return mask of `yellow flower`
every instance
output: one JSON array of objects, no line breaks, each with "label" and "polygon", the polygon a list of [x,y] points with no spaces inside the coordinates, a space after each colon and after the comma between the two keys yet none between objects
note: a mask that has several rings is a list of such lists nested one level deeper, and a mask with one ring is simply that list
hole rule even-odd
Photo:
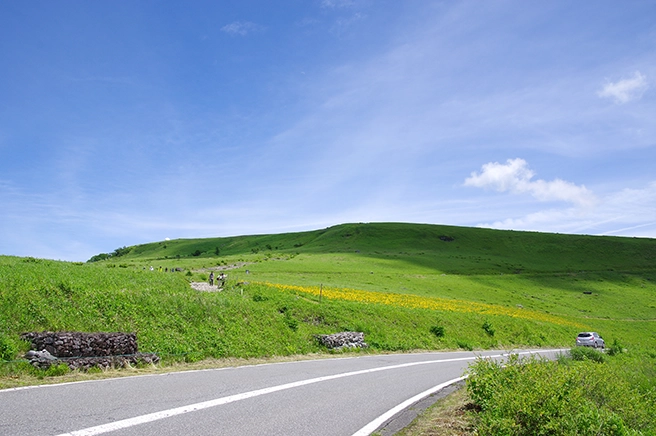
[{"label": "yellow flower", "polygon": [[477,313],[491,315],[501,315],[562,325],[581,327],[581,325],[550,314],[524,309],[514,308],[471,301],[417,296],[418,295],[385,293],[344,288],[332,288],[313,286],[304,286],[277,284],[265,282],[260,284],[283,291],[295,291],[331,299],[390,305],[400,307],[471,313]]}]

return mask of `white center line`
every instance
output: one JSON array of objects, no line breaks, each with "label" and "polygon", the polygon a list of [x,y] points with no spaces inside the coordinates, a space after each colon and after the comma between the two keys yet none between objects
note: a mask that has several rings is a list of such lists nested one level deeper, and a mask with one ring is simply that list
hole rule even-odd
[{"label": "white center line", "polygon": [[[83,429],[61,434],[57,436],[88,436],[97,435],[119,430],[150,422],[226,404],[276,392],[316,383],[347,377],[414,366],[450,362],[473,360],[477,359],[477,356],[458,358],[434,360],[408,363],[355,371],[303,380],[219,398],[211,400],[143,415]],[[504,357],[504,353],[491,356],[484,356],[488,358]],[[516,353],[519,354],[528,354],[529,352]]]}]

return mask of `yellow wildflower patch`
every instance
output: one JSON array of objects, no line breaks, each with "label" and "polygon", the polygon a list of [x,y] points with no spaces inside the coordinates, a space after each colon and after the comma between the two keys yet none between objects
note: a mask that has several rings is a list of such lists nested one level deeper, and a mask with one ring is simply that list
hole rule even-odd
[{"label": "yellow wildflower patch", "polygon": [[415,295],[386,293],[344,288],[332,288],[313,286],[304,286],[277,284],[265,282],[261,284],[283,291],[295,291],[331,299],[390,305],[400,307],[447,311],[476,313],[492,315],[501,315],[551,323],[559,325],[567,325],[581,327],[581,325],[550,314],[519,308],[514,308],[484,303],[463,300],[447,299],[435,297],[424,297]]}]

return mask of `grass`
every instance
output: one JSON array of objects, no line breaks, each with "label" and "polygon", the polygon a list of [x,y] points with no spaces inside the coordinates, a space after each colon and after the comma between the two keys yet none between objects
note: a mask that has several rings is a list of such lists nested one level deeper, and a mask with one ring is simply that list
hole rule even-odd
[{"label": "grass", "polygon": [[473,435],[643,435],[656,434],[656,400],[655,363],[656,355],[623,353],[607,356],[596,350],[585,348],[573,348],[570,353],[555,361],[549,362],[534,358],[520,359],[514,356],[506,366],[489,360],[480,360],[470,367],[470,376],[466,383],[467,389],[462,389],[439,401],[425,411],[398,435],[402,436]]},{"label": "grass", "polygon": [[[21,332],[48,330],[102,331],[136,331],[141,351],[159,353],[165,366],[211,359],[251,359],[326,353],[313,336],[348,330],[363,331],[370,348],[359,352],[387,352],[426,349],[474,349],[571,346],[578,331],[599,331],[608,344],[619,343],[634,356],[648,356],[656,347],[656,240],[648,239],[546,234],[443,226],[386,223],[380,224],[347,224],[311,232],[209,239],[164,241],[118,249],[95,262],[79,263],[0,256],[0,360],[0,387],[31,377],[52,377],[27,367],[19,358],[28,346],[18,338]],[[223,292],[203,293],[191,289],[190,281],[207,281],[210,271],[222,269],[229,275]],[[632,361],[637,372],[645,373],[638,358]]]},{"label": "grass", "polygon": [[636,356],[615,356],[601,359],[589,356],[600,352],[589,349],[586,357],[580,354],[575,358],[563,358],[557,361],[512,358],[505,366],[489,360],[479,360],[470,369],[471,375],[467,382],[468,393],[473,403],[481,411],[476,418],[478,433],[482,435],[508,434],[513,435],[541,435],[656,434],[656,428],[656,384],[653,379],[645,385],[636,384],[635,374],[626,374],[626,366],[653,370],[655,361],[636,360]]}]

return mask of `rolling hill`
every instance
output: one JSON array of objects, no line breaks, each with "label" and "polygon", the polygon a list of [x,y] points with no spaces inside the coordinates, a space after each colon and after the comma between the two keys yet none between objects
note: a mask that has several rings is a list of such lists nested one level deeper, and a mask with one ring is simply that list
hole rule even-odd
[{"label": "rolling hill", "polygon": [[[4,360],[16,357],[25,346],[18,338],[21,332],[49,330],[137,332],[141,351],[159,353],[166,360],[196,360],[212,357],[248,357],[301,354],[325,351],[314,336],[348,330],[363,331],[371,350],[510,348],[528,346],[571,346],[577,331],[598,330],[606,339],[641,349],[653,349],[656,343],[656,240],[648,239],[536,233],[422,224],[386,223],[346,224],[309,232],[217,238],[170,240],[119,248],[112,253],[97,255],[87,264],[0,256],[0,348]],[[198,292],[190,282],[207,282],[210,273],[227,272],[226,286],[216,292]]]}]

